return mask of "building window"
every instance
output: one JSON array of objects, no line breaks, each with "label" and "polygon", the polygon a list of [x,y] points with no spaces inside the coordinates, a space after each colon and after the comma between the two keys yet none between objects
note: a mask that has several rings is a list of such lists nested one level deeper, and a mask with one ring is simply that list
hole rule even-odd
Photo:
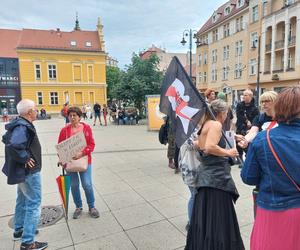
[{"label": "building window", "polygon": [[241,56],[243,52],[243,41],[241,40],[235,43],[235,56]]},{"label": "building window", "polygon": [[202,83],[203,79],[202,78],[202,72],[200,72],[199,75],[199,83]]},{"label": "building window", "polygon": [[288,6],[294,3],[294,0],[285,0],[284,3],[285,1],[285,6]]},{"label": "building window", "polygon": [[35,76],[36,80],[40,80],[41,78],[41,68],[40,64],[35,64]]},{"label": "building window", "polygon": [[242,76],[242,64],[241,63],[237,63],[236,65],[235,63],[235,78],[241,78]]},{"label": "building window", "polygon": [[236,32],[238,32],[244,29],[243,24],[243,16],[242,16],[236,19]]},{"label": "building window", "polygon": [[223,48],[223,60],[228,60],[229,58],[229,45],[225,46]]},{"label": "building window", "polygon": [[239,8],[243,6],[244,4],[244,0],[238,0],[237,3],[237,8]]},{"label": "building window", "polygon": [[228,37],[230,34],[230,26],[228,22],[227,24],[223,25],[223,28],[224,38]]},{"label": "building window", "polygon": [[91,47],[92,46],[92,42],[88,41],[87,41],[85,45],[87,47]]},{"label": "building window", "polygon": [[257,32],[253,32],[255,33],[251,33],[250,47],[253,48],[257,48],[258,46],[258,36]]},{"label": "building window", "polygon": [[225,16],[231,13],[229,12],[231,11],[230,6],[229,6],[225,8]]},{"label": "building window", "polygon": [[253,7],[252,10],[252,22],[254,22],[258,21],[258,5],[257,5]]},{"label": "building window", "polygon": [[205,71],[203,74],[203,82],[206,83],[207,81],[207,73]]},{"label": "building window", "polygon": [[251,75],[255,75],[257,71],[257,63],[256,59],[251,59],[250,61],[250,65],[249,72],[250,70],[249,74]]},{"label": "building window", "polygon": [[223,80],[228,80],[229,69],[228,65],[227,67],[223,67]]},{"label": "building window", "polygon": [[90,65],[88,67],[88,82],[93,82],[93,67],[94,66]]},{"label": "building window", "polygon": [[215,50],[212,50],[212,63],[216,63],[217,61],[217,49],[213,49]]},{"label": "building window", "polygon": [[51,64],[49,65],[48,66],[48,71],[49,79],[51,80],[55,80],[56,78],[56,65]]},{"label": "building window", "polygon": [[207,56],[207,52],[205,52],[204,55],[204,63],[206,66],[207,62],[207,58],[208,60]]},{"label": "building window", "polygon": [[4,64],[2,63],[0,63],[0,76],[4,74]]},{"label": "building window", "polygon": [[212,32],[213,36],[213,42],[219,41],[218,40],[218,29],[217,29]]},{"label": "building window", "polygon": [[214,69],[212,71],[212,81],[217,81],[217,71],[218,70]]},{"label": "building window", "polygon": [[292,54],[290,51],[288,54],[288,62],[287,69],[290,70],[293,68],[293,59]]},{"label": "building window", "polygon": [[200,53],[198,56],[198,61],[200,67],[202,63],[202,55]]},{"label": "building window", "polygon": [[74,79],[74,81],[79,82],[81,81],[81,66],[79,65],[73,65]]},{"label": "building window", "polygon": [[50,104],[53,105],[58,105],[58,93],[56,92],[50,92]]},{"label": "building window", "polygon": [[76,41],[72,41],[70,42],[71,46],[72,46],[76,47],[76,43],[77,45]]},{"label": "building window", "polygon": [[263,16],[266,16],[267,14],[267,6],[268,2],[265,0],[263,3],[263,8],[262,6],[263,12]]},{"label": "building window", "polygon": [[37,92],[37,105],[43,105],[43,96],[42,92]]}]

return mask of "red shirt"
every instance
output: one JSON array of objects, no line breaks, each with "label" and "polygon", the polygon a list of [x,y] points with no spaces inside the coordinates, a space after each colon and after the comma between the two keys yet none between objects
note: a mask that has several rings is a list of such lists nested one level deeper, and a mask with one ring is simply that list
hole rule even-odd
[{"label": "red shirt", "polygon": [[[85,123],[81,122],[79,123],[83,125],[83,132],[86,140],[87,146],[82,150],[83,154],[88,156],[88,164],[91,164],[92,161],[91,154],[94,151],[95,145],[94,139],[92,134],[92,130],[90,126]],[[69,124],[67,125],[61,129],[58,140],[58,144],[59,143],[63,141],[72,136],[72,131],[71,124]]]}]

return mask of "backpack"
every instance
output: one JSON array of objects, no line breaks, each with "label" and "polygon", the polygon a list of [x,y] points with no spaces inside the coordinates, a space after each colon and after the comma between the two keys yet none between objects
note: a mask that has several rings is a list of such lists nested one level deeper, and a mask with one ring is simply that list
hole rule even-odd
[{"label": "backpack", "polygon": [[164,145],[166,145],[168,141],[168,126],[167,122],[163,124],[162,124],[160,128],[158,138],[159,138],[159,142]]},{"label": "backpack", "polygon": [[178,161],[179,167],[181,171],[184,183],[190,187],[195,187],[197,186],[198,176],[202,165],[199,152],[198,151],[195,147],[193,143],[193,139],[189,137],[189,139],[185,141],[183,145],[180,148],[179,156]]}]

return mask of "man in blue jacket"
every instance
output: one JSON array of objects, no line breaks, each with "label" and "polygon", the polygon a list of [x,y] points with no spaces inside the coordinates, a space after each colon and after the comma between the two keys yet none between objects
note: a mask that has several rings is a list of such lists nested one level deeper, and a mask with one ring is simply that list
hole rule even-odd
[{"label": "man in blue jacket", "polygon": [[45,242],[38,242],[34,240],[40,216],[41,196],[41,178],[40,173],[42,164],[41,147],[34,125],[32,123],[37,116],[35,103],[31,100],[25,99],[19,102],[17,106],[19,117],[13,120],[5,126],[7,131],[2,140],[5,145],[5,163],[2,170],[7,177],[7,183],[11,185],[17,184],[17,196],[14,220],[14,238],[17,239],[22,238],[20,250],[35,249],[45,249],[49,245]]}]

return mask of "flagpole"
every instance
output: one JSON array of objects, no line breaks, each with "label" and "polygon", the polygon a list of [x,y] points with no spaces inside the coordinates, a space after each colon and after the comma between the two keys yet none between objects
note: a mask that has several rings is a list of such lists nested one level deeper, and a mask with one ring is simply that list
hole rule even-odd
[{"label": "flagpole", "polygon": [[[183,72],[186,76],[191,86],[194,90],[196,94],[199,98],[204,104],[206,107],[210,116],[211,116],[213,120],[216,120],[216,118],[211,109],[203,97],[195,86],[192,82],[191,78],[190,78],[185,70],[181,64],[179,60],[175,55],[174,57],[176,61],[177,61],[181,68]],[[233,147],[225,135],[225,133],[222,128],[222,135],[226,142],[228,144],[230,148],[234,148]],[[238,155],[237,159],[241,165],[244,163],[242,159]]]}]

